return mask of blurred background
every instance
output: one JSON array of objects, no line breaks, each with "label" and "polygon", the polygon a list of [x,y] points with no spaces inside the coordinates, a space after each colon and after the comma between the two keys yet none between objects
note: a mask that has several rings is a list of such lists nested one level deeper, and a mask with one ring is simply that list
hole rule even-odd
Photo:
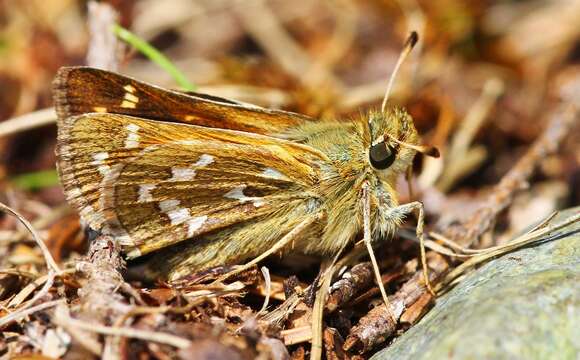
[{"label": "blurred background", "polygon": [[[580,0],[502,1],[470,0],[292,0],[107,0],[117,14],[117,22],[161,51],[183,72],[196,91],[321,118],[335,117],[346,120],[380,106],[386,86],[409,32],[417,31],[420,41],[402,67],[389,102],[406,108],[413,117],[424,142],[438,147],[442,155],[439,159],[416,157],[412,182],[415,193],[412,199],[403,178],[399,184],[400,203],[418,199],[425,203],[428,228],[442,229],[468,218],[539,137],[551,138],[545,131],[557,108],[570,99],[580,100]],[[114,37],[107,26],[107,14],[97,11],[96,3],[68,0],[0,0],[0,200],[32,221],[58,263],[70,263],[85,251],[88,240],[81,228],[77,214],[66,205],[55,170],[56,119],[52,109],[51,81],[60,66],[99,63],[99,47]],[[484,237],[479,248],[501,243],[555,211],[580,204],[580,127],[576,119],[556,154],[535,156],[539,163],[525,191],[519,191],[510,207],[495,218],[495,237]],[[0,314],[6,302],[34,279],[46,275],[42,253],[14,218],[0,214],[0,270],[0,293]],[[118,39],[110,69],[167,88],[181,88],[171,75],[130,45]],[[414,243],[392,241],[378,253],[388,271],[405,267],[404,261],[415,260],[418,252]],[[161,285],[148,301],[159,305],[171,301],[181,306],[181,298]],[[71,277],[57,293],[75,294],[80,285]],[[318,261],[299,259],[313,269],[300,280],[312,282],[318,268]],[[371,295],[363,299],[360,314],[368,312]],[[283,278],[274,278],[281,299]],[[21,340],[24,348],[30,349],[27,339]],[[250,314],[258,308],[245,308]],[[197,316],[208,321],[209,315]]]}]

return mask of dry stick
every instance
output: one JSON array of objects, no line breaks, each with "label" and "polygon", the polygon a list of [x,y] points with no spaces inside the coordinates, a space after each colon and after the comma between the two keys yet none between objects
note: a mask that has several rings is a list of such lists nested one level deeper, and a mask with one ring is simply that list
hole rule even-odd
[{"label": "dry stick", "polygon": [[61,270],[50,253],[50,252],[42,240],[39,235],[30,223],[24,217],[14,210],[2,203],[0,203],[0,211],[6,212],[17,218],[26,228],[31,234],[34,240],[37,244],[41,250],[45,260],[48,268],[57,274],[61,272]]},{"label": "dry stick", "polygon": [[[255,0],[250,6],[245,2],[239,2],[234,8],[247,32],[259,43],[266,53],[287,72],[308,85],[308,79],[304,78],[312,66],[312,62],[309,56],[303,49],[288,33],[284,28],[276,15],[268,7],[264,0]],[[327,80],[332,84],[332,88],[343,88],[342,84],[331,72],[324,68],[319,69],[325,73],[319,77]]]},{"label": "dry stick", "polygon": [[[325,306],[325,300],[328,294],[329,286],[325,287],[322,285],[317,293],[312,316],[313,326],[308,326],[308,330],[305,328],[284,330],[283,335],[287,345],[293,344],[310,340],[319,350],[315,351],[314,358],[321,356],[322,334],[322,316]],[[274,310],[266,314],[262,319],[272,324],[281,324],[294,310],[304,297],[294,292],[290,297]],[[329,267],[324,274],[325,277],[322,282],[328,277],[332,277],[336,269],[352,264],[365,254],[366,250],[362,241],[359,241],[349,253]],[[315,290],[313,287],[317,286],[318,281],[304,289],[301,294],[308,294]]]},{"label": "dry stick", "polygon": [[560,143],[570,131],[577,116],[578,108],[573,105],[562,105],[552,115],[548,126],[540,137],[535,142],[529,150],[501,180],[499,184],[495,186],[489,197],[480,205],[478,210],[465,222],[457,226],[453,226],[445,231],[445,237],[449,238],[467,248],[481,237],[489,229],[499,213],[510,205],[516,192],[528,187],[528,180],[537,164],[548,155],[556,151]]},{"label": "dry stick", "polygon": [[11,313],[1,318],[0,319],[0,328],[10,323],[21,319],[32,314],[49,308],[65,302],[64,298],[54,301],[46,302],[29,308],[22,311]]},{"label": "dry stick", "polygon": [[325,47],[318,57],[314,59],[312,64],[306,74],[302,74],[303,79],[309,86],[314,87],[324,83],[328,78],[337,62],[340,61],[350,48],[355,39],[357,28],[357,21],[359,18],[359,10],[356,4],[351,0],[326,0],[329,9],[335,16],[335,30]]},{"label": "dry stick", "polygon": [[9,119],[0,123],[0,138],[13,134],[39,127],[55,123],[56,119],[56,114],[53,107],[47,108]]},{"label": "dry stick", "polygon": [[354,266],[337,281],[333,285],[326,305],[327,311],[331,312],[335,311],[338,307],[351,299],[359,292],[367,289],[373,285],[373,270],[371,262],[364,262]]},{"label": "dry stick", "polygon": [[[488,252],[471,258],[460,265],[447,274],[438,286],[438,288],[443,288],[448,284],[452,282],[469,268],[472,268],[481,263],[510,251],[517,249],[523,246],[528,246],[537,241],[542,241],[550,234],[567,226],[576,222],[580,221],[580,213],[577,213],[556,224],[550,225],[546,225],[544,220],[544,225],[534,230],[522,235],[506,244],[501,246],[495,247]],[[552,215],[547,219],[553,219]]]},{"label": "dry stick", "polygon": [[[359,353],[363,353],[367,351],[377,344],[384,341],[396,331],[397,323],[392,321],[383,304],[372,309],[370,312],[359,320],[358,324],[353,327],[344,344],[344,349],[348,351],[357,349]],[[431,294],[425,290],[422,271],[418,270],[396,293],[390,297],[391,306],[394,311],[397,320],[400,318],[406,308],[415,302],[425,294]],[[439,254],[433,253],[428,253],[428,264],[430,269],[429,276],[430,281],[436,280],[438,274],[445,270],[448,266],[447,262]]]},{"label": "dry stick", "polygon": [[[489,230],[498,214],[510,205],[517,191],[526,187],[528,179],[538,163],[548,155],[555,152],[564,139],[565,135],[569,133],[578,115],[578,104],[570,97],[571,104],[562,103],[551,113],[547,127],[542,134],[534,143],[527,152],[501,180],[473,216],[456,226],[448,228],[443,232],[443,236],[451,239],[461,245],[467,247]],[[389,317],[384,306],[380,304],[360,320],[358,324],[352,329],[344,344],[345,350],[355,349],[364,352],[393,335],[396,328],[389,326]],[[401,306],[406,307],[415,302],[427,290],[421,285],[420,270],[394,295],[392,303],[395,307],[399,304],[396,300],[401,299]],[[445,263],[436,268],[431,268],[430,279],[437,279],[449,270],[450,265]],[[413,296],[403,296],[405,289],[414,288],[421,289]]]},{"label": "dry stick", "polygon": [[[49,271],[46,277],[46,281],[40,291],[26,304],[14,312],[0,319],[0,323],[6,321],[6,318],[10,318],[10,316],[18,316],[23,313],[26,313],[26,309],[32,307],[36,302],[47,294],[52,286],[56,276],[62,273],[62,271],[56,263],[50,252],[32,225],[21,215],[14,210],[2,203],[0,203],[0,211],[6,212],[17,218],[31,234],[34,240],[40,248]],[[32,288],[27,286],[24,290]]]},{"label": "dry stick", "polygon": [[117,21],[118,16],[116,12],[111,6],[94,1],[90,1],[88,5],[88,22],[90,37],[89,47],[87,53],[87,65],[111,71],[116,71],[118,67],[118,41],[116,36],[112,30],[113,26]]},{"label": "dry stick", "polygon": [[437,186],[441,191],[445,192],[467,173],[484,160],[486,153],[483,147],[471,147],[472,142],[481,127],[484,123],[490,112],[503,92],[504,88],[503,82],[496,78],[490,78],[484,85],[482,92],[477,100],[470,109],[451,140],[451,143],[446,155],[446,164],[444,176],[439,178]]},{"label": "dry stick", "polygon": [[182,349],[191,346],[191,341],[171,334],[160,332],[141,330],[125,327],[113,327],[105,326],[93,323],[89,323],[69,316],[66,310],[64,311],[57,311],[53,320],[58,324],[65,324],[86,331],[106,335],[112,335],[122,337],[127,337],[170,345]]},{"label": "dry stick", "polygon": [[[98,236],[89,246],[89,261],[80,263],[76,266],[87,275],[88,281],[78,292],[81,303],[81,311],[78,316],[92,322],[94,326],[110,323],[117,317],[128,312],[132,306],[127,304],[117,290],[124,281],[120,271],[124,266],[124,261],[120,254],[120,249],[116,239],[106,236]],[[91,1],[88,6],[88,23],[90,34],[89,48],[87,55],[87,65],[107,70],[116,70],[118,62],[118,43],[112,29],[118,17],[114,9],[108,4]],[[119,352],[111,349],[116,348],[120,341],[119,337],[106,337],[102,354],[111,354]],[[116,356],[106,356],[114,359]]]}]

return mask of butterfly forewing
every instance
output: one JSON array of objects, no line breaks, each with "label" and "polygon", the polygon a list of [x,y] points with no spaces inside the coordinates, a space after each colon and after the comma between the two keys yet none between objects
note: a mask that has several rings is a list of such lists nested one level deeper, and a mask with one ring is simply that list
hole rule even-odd
[{"label": "butterfly forewing", "polygon": [[155,120],[184,123],[214,128],[229,129],[277,136],[284,133],[289,129],[312,119],[301,115],[288,112],[268,109],[211,96],[193,93],[185,93],[163,89],[153,85],[148,84],[114,73],[87,67],[66,67],[60,69],[54,81],[55,106],[60,119],[92,112],[122,114]]},{"label": "butterfly forewing", "polygon": [[57,150],[60,175],[68,198],[91,226],[118,236],[130,256],[137,256],[195,237],[258,218],[266,218],[275,213],[283,213],[285,207],[292,207],[317,196],[311,192],[319,180],[318,167],[327,160],[324,155],[309,147],[262,135],[173,123],[146,120],[124,115],[94,113],[59,120],[59,146]]}]

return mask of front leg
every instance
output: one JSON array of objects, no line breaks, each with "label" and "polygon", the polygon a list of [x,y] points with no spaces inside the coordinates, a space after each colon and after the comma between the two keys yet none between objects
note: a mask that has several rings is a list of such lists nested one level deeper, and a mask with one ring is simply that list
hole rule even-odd
[{"label": "front leg", "polygon": [[379,268],[377,263],[372,245],[371,226],[370,222],[371,214],[370,203],[369,182],[364,182],[362,189],[363,221],[363,240],[367,248],[377,283],[387,310],[393,322],[396,323],[396,318],[385,290]]},{"label": "front leg", "polygon": [[435,295],[434,291],[429,280],[428,273],[428,269],[427,265],[426,256],[424,234],[424,207],[423,202],[415,201],[410,203],[400,205],[388,211],[390,213],[396,214],[399,217],[403,217],[415,211],[418,211],[416,234],[419,240],[420,246],[420,252],[424,282],[426,287],[431,294]]}]

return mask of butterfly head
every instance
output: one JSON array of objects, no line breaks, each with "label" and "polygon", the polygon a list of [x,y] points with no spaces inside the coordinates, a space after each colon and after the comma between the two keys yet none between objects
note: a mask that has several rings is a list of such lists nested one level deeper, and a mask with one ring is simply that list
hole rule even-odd
[{"label": "butterfly head", "polygon": [[368,160],[371,167],[382,177],[396,174],[405,171],[411,164],[416,152],[420,152],[426,155],[437,157],[440,155],[435,147],[420,145],[420,139],[411,117],[404,109],[394,107],[381,112],[371,112],[368,119],[369,129]]}]

